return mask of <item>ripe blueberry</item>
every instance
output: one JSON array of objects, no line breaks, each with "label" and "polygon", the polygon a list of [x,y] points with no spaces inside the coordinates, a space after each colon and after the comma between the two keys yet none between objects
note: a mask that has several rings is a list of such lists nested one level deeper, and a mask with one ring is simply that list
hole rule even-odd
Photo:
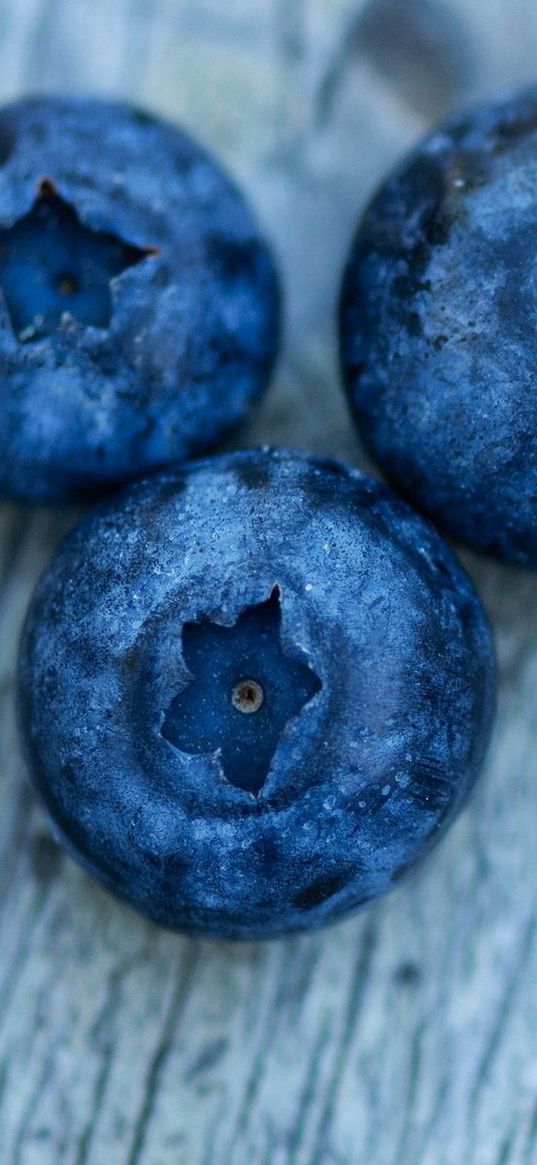
[{"label": "ripe blueberry", "polygon": [[492,716],[495,669],[488,623],[469,580],[434,530],[382,485],[335,463],[281,452],[253,451],[222,456],[138,483],[85,518],[62,545],[35,592],[21,644],[19,697],[21,726],[33,779],[67,848],[95,877],[146,915],[173,928],[232,938],[265,937],[324,924],[388,890],[437,840],[461,807],[481,765]]},{"label": "ripe blueberry", "polygon": [[367,446],[397,489],[456,538],[503,558],[537,568],[537,395],[535,391],[537,290],[534,257],[537,241],[535,194],[537,179],[537,87],[455,118],[426,140],[400,166],[371,201],[355,240],[344,279],[341,307],[341,345],[343,368],[351,406]]},{"label": "ripe blueberry", "polygon": [[96,100],[43,98],[22,101],[0,111],[0,141],[5,143],[0,166],[0,359],[2,367],[0,410],[0,495],[36,500],[83,499],[154,468],[205,450],[246,417],[267,384],[276,352],[279,326],[279,292],[270,253],[241,195],[211,157],[182,131],[126,105]]}]

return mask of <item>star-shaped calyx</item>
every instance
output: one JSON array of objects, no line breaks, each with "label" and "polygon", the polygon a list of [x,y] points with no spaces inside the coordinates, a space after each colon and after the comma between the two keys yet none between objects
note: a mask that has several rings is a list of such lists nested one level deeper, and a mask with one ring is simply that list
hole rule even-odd
[{"label": "star-shaped calyx", "polygon": [[207,621],[184,624],[182,638],[183,657],[192,679],[190,683],[172,702],[164,719],[162,734],[170,743],[185,753],[196,755],[217,754],[225,777],[229,783],[254,795],[258,794],[265,783],[277,745],[288,722],[295,718],[321,687],[320,680],[308,666],[284,652],[280,638],[281,618],[281,597],[279,588],[275,586],[268,600],[245,610],[232,627],[226,627]]},{"label": "star-shaped calyx", "polygon": [[21,343],[49,335],[56,330],[65,311],[83,324],[104,328],[110,324],[112,311],[110,281],[126,269],[157,253],[155,248],[140,248],[113,234],[94,230],[82,222],[73,206],[61,198],[52,182],[46,178],[39,185],[37,197],[30,211],[11,226],[0,230],[0,285],[6,301],[14,331]]}]

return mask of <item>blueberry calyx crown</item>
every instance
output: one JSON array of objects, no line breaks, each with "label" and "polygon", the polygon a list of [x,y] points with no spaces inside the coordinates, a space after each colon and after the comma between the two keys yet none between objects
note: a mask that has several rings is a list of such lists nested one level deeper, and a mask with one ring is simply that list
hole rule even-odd
[{"label": "blueberry calyx crown", "polygon": [[112,314],[111,280],[127,269],[158,253],[155,247],[140,247],[126,241],[113,233],[94,230],[81,220],[75,208],[61,197],[52,181],[46,178],[39,183],[37,196],[30,211],[9,227],[0,228],[0,286],[3,292],[15,334],[21,344],[43,338],[57,330],[66,312],[84,325],[105,328],[109,326]]},{"label": "blueberry calyx crown", "polygon": [[173,700],[164,718],[162,736],[176,748],[190,755],[217,755],[225,780],[238,788],[257,797],[265,783],[276,748],[288,723],[297,716],[321,688],[320,679],[307,664],[284,650],[281,641],[281,590],[276,585],[266,601],[245,609],[231,628],[206,619],[184,625],[182,635],[183,656],[191,677],[190,682]]}]

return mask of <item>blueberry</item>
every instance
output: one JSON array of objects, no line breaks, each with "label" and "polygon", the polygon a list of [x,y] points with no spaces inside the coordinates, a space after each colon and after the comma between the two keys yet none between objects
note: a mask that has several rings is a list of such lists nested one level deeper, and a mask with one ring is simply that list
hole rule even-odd
[{"label": "blueberry", "polygon": [[384,486],[336,463],[267,450],[229,454],[137,483],[87,516],[63,543],[37,589],[22,636],[19,677],[20,722],[33,780],[66,847],[100,881],[147,916],[172,928],[230,938],[266,937],[325,924],[389,889],[438,839],[461,807],[478,772],[489,733],[494,701],[494,660],[487,620],[472,585],[439,535]]},{"label": "blueberry", "polygon": [[212,448],[225,432],[244,420],[265,388],[273,366],[279,333],[279,292],[271,255],[244,200],[211,156],[179,129],[123,104],[90,99],[41,98],[22,101],[0,110],[0,359],[3,380],[0,404],[0,495],[30,500],[62,501],[90,498],[143,473]]},{"label": "blueberry", "polygon": [[535,192],[537,184],[537,87],[480,107],[450,122],[418,146],[374,196],[355,238],[345,276],[341,304],[341,351],[345,379],[352,408],[366,444],[397,489],[451,535],[506,560],[537,568],[537,394],[534,387],[537,358],[537,284],[534,259],[537,243]]}]

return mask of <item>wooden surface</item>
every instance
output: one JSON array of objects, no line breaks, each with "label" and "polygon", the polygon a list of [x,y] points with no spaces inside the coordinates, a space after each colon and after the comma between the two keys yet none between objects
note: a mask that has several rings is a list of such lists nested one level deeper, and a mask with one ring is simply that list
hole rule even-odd
[{"label": "wooden surface", "polygon": [[[493,619],[502,669],[499,716],[490,762],[470,807],[420,873],[387,901],[325,933],[268,945],[232,946],[185,940],[159,932],[107,897],[53,843],[25,781],[14,728],[12,689],[18,631],[31,587],[69,517],[0,508],[0,1165],[524,1165],[537,1162],[537,586],[532,577],[466,557]],[[536,75],[537,9],[533,0],[377,0],[374,5],[349,0],[0,0],[0,94],[4,99],[28,90],[89,89],[125,94],[184,121],[223,157],[248,190],[278,249],[287,287],[287,342],[276,385],[248,439],[314,447],[362,462],[338,390],[333,326],[335,289],[352,225],[368,191],[402,149],[456,102]]]}]

